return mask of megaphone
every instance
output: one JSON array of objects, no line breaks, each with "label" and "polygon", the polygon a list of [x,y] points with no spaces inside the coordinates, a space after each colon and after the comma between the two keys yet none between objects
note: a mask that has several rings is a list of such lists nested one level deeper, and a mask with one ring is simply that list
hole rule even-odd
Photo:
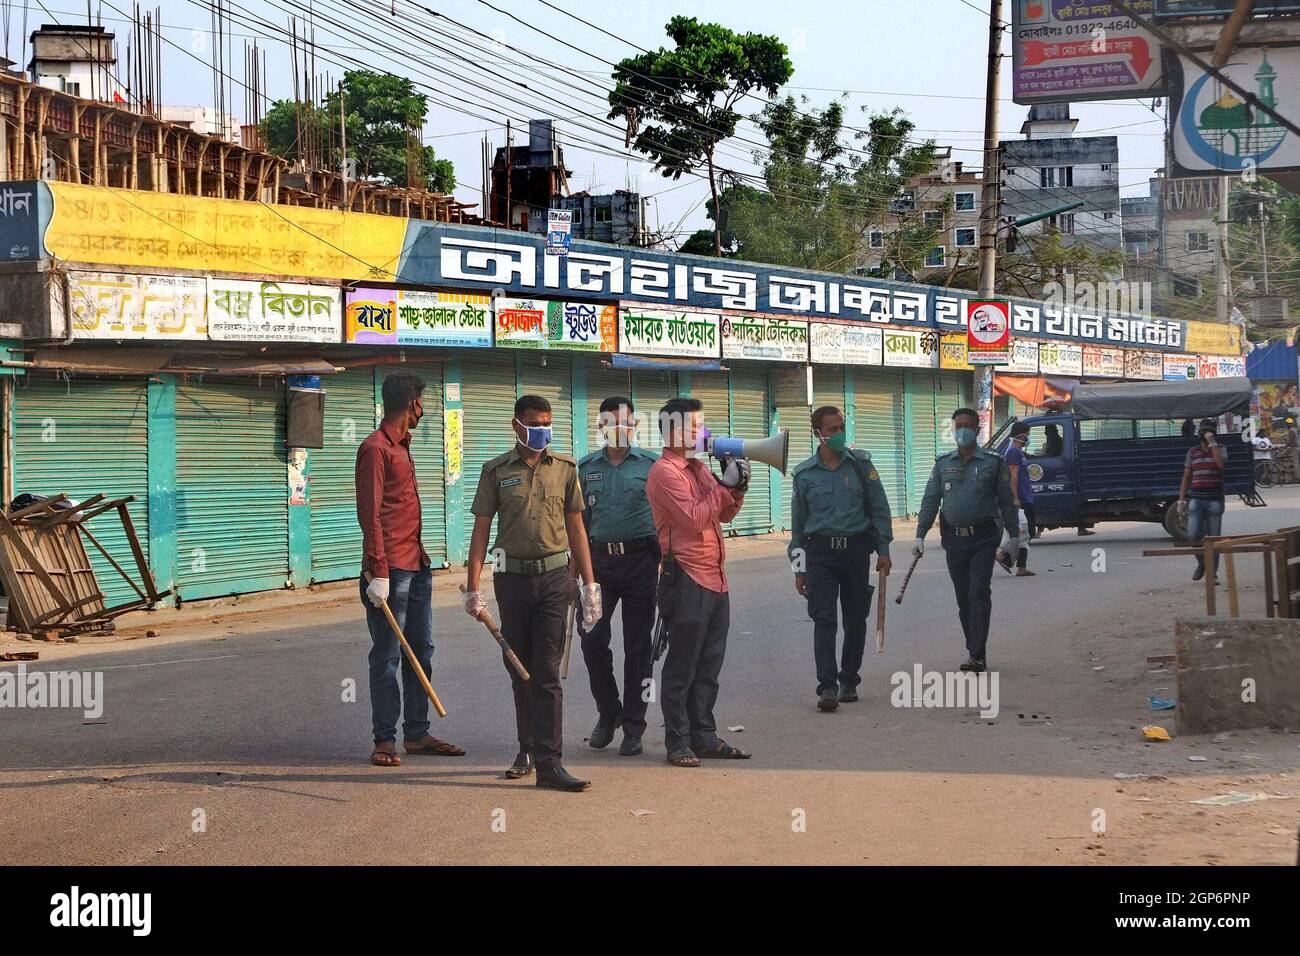
[{"label": "megaphone", "polygon": [[777,434],[763,439],[752,440],[728,436],[711,437],[708,441],[708,452],[717,458],[744,458],[766,464],[784,475],[787,471],[789,456],[789,431],[780,429]]}]

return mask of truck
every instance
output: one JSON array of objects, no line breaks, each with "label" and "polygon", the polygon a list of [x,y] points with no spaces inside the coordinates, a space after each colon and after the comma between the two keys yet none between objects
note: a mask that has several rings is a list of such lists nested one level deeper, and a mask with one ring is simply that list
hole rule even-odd
[{"label": "truck", "polygon": [[1188,450],[1199,442],[1197,424],[1206,417],[1219,421],[1219,440],[1227,457],[1224,479],[1224,495],[1237,495],[1250,507],[1265,506],[1255,487],[1253,433],[1250,416],[1252,389],[1248,378],[1233,377],[1182,381],[1136,382],[1077,386],[1061,410],[1021,418],[1013,417],[1005,421],[984,447],[1006,454],[1012,428],[1018,423],[1030,428],[1026,466],[1034,493],[1035,522],[1042,529],[1069,527],[1088,529],[1104,521],[1158,521],[1174,539],[1186,539],[1186,520],[1176,507]]}]

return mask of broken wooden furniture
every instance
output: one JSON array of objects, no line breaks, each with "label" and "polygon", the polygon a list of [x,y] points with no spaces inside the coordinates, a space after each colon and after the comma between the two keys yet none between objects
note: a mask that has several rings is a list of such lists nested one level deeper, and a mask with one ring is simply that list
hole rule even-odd
[{"label": "broken wooden furniture", "polygon": [[1236,569],[1234,556],[1240,554],[1262,554],[1263,560],[1265,617],[1270,618],[1300,618],[1300,525],[1266,533],[1207,537],[1199,547],[1190,545],[1180,547],[1144,550],[1142,556],[1201,556],[1206,570],[1204,580],[1207,617],[1217,614],[1214,560],[1216,555],[1223,555],[1230,618],[1240,617]]},{"label": "broken wooden furniture", "polygon": [[[102,493],[75,504],[65,494],[47,498],[21,508],[0,510],[0,573],[8,599],[8,625],[15,630],[43,636],[67,636],[88,631],[112,629],[114,617],[155,604],[170,591],[158,592],[126,506],[135,496],[107,500]],[[90,520],[116,510],[136,565],[139,584],[102,544],[88,526]],[[137,598],[109,607],[90,562],[85,542],[92,544],[136,593]]]}]

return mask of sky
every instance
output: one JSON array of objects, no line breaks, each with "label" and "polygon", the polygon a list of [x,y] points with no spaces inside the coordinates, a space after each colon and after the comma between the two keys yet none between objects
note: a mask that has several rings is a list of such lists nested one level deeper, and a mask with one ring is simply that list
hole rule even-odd
[{"label": "sky", "polygon": [[[709,224],[702,210],[709,191],[704,178],[665,179],[624,148],[622,134],[605,116],[611,62],[669,44],[663,25],[678,12],[738,30],[778,35],[788,46],[795,71],[785,91],[808,100],[811,109],[845,96],[847,124],[864,127],[868,113],[901,108],[916,125],[916,139],[932,138],[972,170],[980,168],[987,52],[988,0],[630,0],[462,0],[227,0],[234,78],[228,81],[227,104],[244,121],[244,44],[255,37],[267,54],[269,99],[292,97],[293,83],[287,35],[288,17],[315,14],[316,71],[337,80],[345,69],[362,67],[409,76],[431,100],[424,140],[457,166],[458,199],[480,202],[480,140],[486,133],[493,148],[504,145],[506,114],[512,116],[516,145],[525,142],[527,117],[554,117],[575,192],[631,188],[647,195],[650,227],[680,240]],[[1152,171],[1163,164],[1163,102],[1129,100],[1072,105],[1080,134],[1119,136],[1121,195],[1145,195]],[[210,0],[163,0],[164,48],[163,100],[168,105],[213,104]],[[5,35],[11,60],[23,58],[22,37],[41,23],[85,23],[86,7],[80,0],[10,0]],[[1016,138],[1029,108],[1010,102],[1010,42],[1004,31],[999,128],[1002,138]],[[93,0],[92,7],[118,38],[119,58],[124,62],[131,0]],[[722,146],[725,167],[755,174],[751,143],[733,142]],[[746,122],[739,137],[761,144],[762,134]],[[742,100],[745,113],[761,110],[761,101]]]}]

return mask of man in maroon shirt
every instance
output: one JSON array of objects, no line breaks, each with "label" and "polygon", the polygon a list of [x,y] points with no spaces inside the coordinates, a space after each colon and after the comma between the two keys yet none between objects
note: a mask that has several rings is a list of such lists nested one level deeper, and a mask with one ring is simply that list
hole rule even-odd
[{"label": "man in maroon shirt", "polygon": [[[371,763],[381,766],[399,766],[402,760],[396,753],[396,720],[403,713],[404,748],[407,754],[463,756],[464,750],[429,735],[428,697],[381,609],[385,600],[428,676],[433,652],[431,608],[432,577],[429,557],[421,545],[421,511],[413,461],[410,453],[411,433],[423,416],[421,397],[425,384],[419,376],[404,372],[390,375],[382,385],[384,420],[359,448],[355,476],[358,520],[363,533],[363,559],[360,589],[372,642],[369,658],[369,681],[374,741]],[[400,694],[397,677],[399,663],[402,673]]]},{"label": "man in maroon shirt", "polygon": [[646,487],[662,555],[658,608],[668,630],[668,646],[661,675],[661,702],[668,762],[679,767],[699,767],[701,758],[746,759],[751,755],[717,737],[714,712],[729,626],[729,599],[721,523],[732,520],[741,508],[749,475],[749,461],[731,459],[718,479],[700,458],[709,434],[703,425],[703,403],[692,397],[671,398],[661,409],[659,422],[664,444],[663,454],[650,469]]}]

